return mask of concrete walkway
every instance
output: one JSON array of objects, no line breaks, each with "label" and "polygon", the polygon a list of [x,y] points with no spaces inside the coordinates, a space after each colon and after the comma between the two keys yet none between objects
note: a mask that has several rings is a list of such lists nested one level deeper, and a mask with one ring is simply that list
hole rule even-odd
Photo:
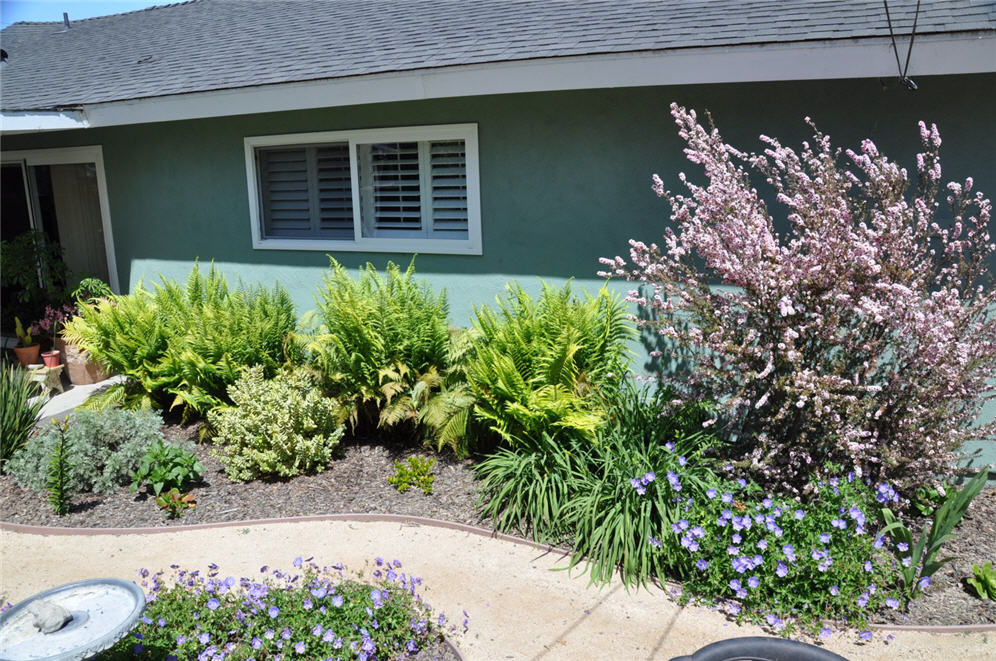
[{"label": "concrete walkway", "polygon": [[[426,601],[455,620],[465,608],[471,616],[469,631],[454,640],[468,660],[523,659],[540,660],[666,659],[691,652],[710,642],[738,636],[763,635],[756,627],[738,627],[713,610],[680,606],[660,588],[627,593],[619,582],[600,589],[589,586],[585,575],[553,570],[567,566],[563,557],[519,543],[484,536],[467,531],[412,522],[309,520],[305,521],[240,523],[218,527],[169,528],[157,533],[98,534],[84,530],[71,535],[28,533],[0,524],[0,595],[14,602],[53,585],[82,579],[107,576],[134,579],[138,568],[165,569],[172,563],[204,570],[211,561],[221,566],[222,575],[256,576],[261,565],[290,569],[294,556],[313,556],[319,564],[345,563],[350,569],[361,569],[376,556],[403,561],[405,571],[424,577]],[[877,633],[871,643],[855,644],[853,636],[833,635],[826,647],[850,659],[954,659],[964,661],[996,659],[996,632],[935,634],[900,631],[886,644],[886,633]]]}]

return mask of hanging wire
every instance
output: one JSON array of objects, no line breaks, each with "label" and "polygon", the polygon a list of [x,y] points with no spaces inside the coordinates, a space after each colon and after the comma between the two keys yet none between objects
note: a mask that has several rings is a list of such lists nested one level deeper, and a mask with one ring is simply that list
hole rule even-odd
[{"label": "hanging wire", "polygon": [[907,76],[908,72],[911,55],[916,33],[921,0],[917,0],[917,2],[912,29],[904,67],[900,62],[899,54],[888,5],[888,0],[883,0],[891,40],[899,74],[899,79],[900,83],[909,89],[914,90],[918,89],[914,81]]}]

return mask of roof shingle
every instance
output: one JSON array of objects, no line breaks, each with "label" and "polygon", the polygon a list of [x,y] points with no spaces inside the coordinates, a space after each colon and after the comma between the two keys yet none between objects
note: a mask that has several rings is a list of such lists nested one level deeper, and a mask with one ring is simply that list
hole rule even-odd
[{"label": "roof shingle", "polygon": [[[46,109],[174,94],[438,67],[555,57],[834,39],[857,39],[889,35],[882,4],[879,0],[195,0],[183,3],[74,22],[67,31],[61,23],[17,23],[1,31],[0,42],[10,57],[0,76],[0,104],[6,110]],[[993,31],[996,24],[996,0],[922,0],[917,34]],[[892,0],[890,10],[897,35],[908,36],[913,20],[914,0]]]}]

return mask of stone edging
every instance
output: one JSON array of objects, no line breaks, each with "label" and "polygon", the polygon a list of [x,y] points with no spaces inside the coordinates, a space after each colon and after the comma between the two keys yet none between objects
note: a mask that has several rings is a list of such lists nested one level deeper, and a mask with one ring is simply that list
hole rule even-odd
[{"label": "stone edging", "polygon": [[[0,521],[0,531],[47,536],[104,535],[157,534],[241,526],[325,521],[411,523],[425,526],[448,529],[527,546],[546,553],[555,553],[565,557],[572,555],[569,550],[536,542],[472,525],[423,517],[385,514],[346,513],[344,514],[316,515],[183,525],[174,527],[134,528],[75,528],[26,525]],[[881,631],[913,632],[934,634],[980,632],[996,632],[996,624],[956,625],[921,625],[869,624],[870,628]],[[450,643],[458,655],[463,658],[454,645]]]}]

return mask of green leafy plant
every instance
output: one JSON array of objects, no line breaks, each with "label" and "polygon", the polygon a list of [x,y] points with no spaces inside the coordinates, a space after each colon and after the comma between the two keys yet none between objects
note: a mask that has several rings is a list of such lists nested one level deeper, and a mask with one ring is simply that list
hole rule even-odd
[{"label": "green leafy plant", "polygon": [[931,515],[939,505],[943,503],[947,494],[947,485],[935,484],[928,483],[920,485],[917,489],[914,497],[911,501],[911,507],[917,511],[921,515],[926,517]]},{"label": "green leafy plant", "polygon": [[79,304],[79,315],[65,325],[64,339],[89,351],[93,359],[128,379],[126,384],[115,386],[88,401],[91,407],[114,405],[129,408],[152,407],[166,409],[181,407],[185,416],[202,415],[227,402],[226,388],[237,380],[243,366],[261,365],[270,376],[283,361],[285,346],[297,323],[290,295],[280,287],[230,291],[224,277],[212,265],[205,276],[196,263],[184,286],[166,278],[150,292],[139,285],[131,295],[100,298],[92,303]]},{"label": "green leafy plant", "polygon": [[14,454],[7,466],[9,472],[20,485],[38,492],[45,491],[48,461],[56,444],[64,441],[72,461],[68,471],[68,486],[74,492],[93,491],[99,493],[112,493],[131,482],[131,477],[149,446],[162,439],[162,419],[157,413],[148,410],[134,411],[109,409],[101,411],[74,411],[64,432],[51,427],[28,439],[23,448]]},{"label": "green leafy plant", "polygon": [[229,477],[237,481],[247,481],[263,475],[293,476],[303,472],[321,470],[327,465],[344,432],[342,410],[336,402],[322,395],[315,375],[302,369],[279,373],[272,379],[265,379],[263,366],[256,366],[248,369],[227,391],[234,405],[213,410],[208,415],[208,421],[215,431],[213,441],[217,449],[212,453],[222,462]]},{"label": "green leafy plant", "polygon": [[53,425],[56,431],[57,437],[48,460],[48,468],[46,479],[47,502],[52,506],[56,514],[62,516],[69,512],[71,495],[70,476],[70,454],[66,436],[69,418],[62,421],[53,420]]},{"label": "green leafy plant", "polygon": [[996,572],[991,561],[986,561],[983,565],[973,564],[973,576],[966,579],[966,582],[973,588],[980,599],[996,601]]},{"label": "green leafy plant", "polygon": [[136,642],[142,658],[167,659],[227,658],[240,660],[286,658],[305,659],[356,658],[397,659],[429,657],[418,653],[440,640],[443,631],[454,635],[457,626],[447,624],[446,615],[433,613],[421,594],[422,578],[402,572],[402,562],[377,559],[372,578],[367,579],[362,572],[347,572],[341,563],[321,568],[310,559],[295,558],[294,570],[284,571],[263,567],[261,572],[229,581],[219,578],[216,566],[206,573],[177,568],[169,575],[142,570],[139,580],[151,586],[146,611],[132,634],[99,657],[104,661],[117,661],[136,657]]},{"label": "green leafy plant", "polygon": [[148,448],[140,460],[138,467],[132,475],[131,492],[137,491],[144,483],[157,496],[164,490],[180,489],[199,478],[204,473],[204,468],[192,451],[157,439]]},{"label": "green leafy plant", "polygon": [[196,507],[196,499],[192,494],[186,493],[181,493],[179,489],[174,487],[170,489],[165,493],[159,494],[155,497],[155,503],[168,514],[170,518],[180,518],[186,510]]},{"label": "green leafy plant", "polygon": [[399,461],[394,461],[395,475],[387,477],[387,481],[401,493],[405,493],[413,486],[420,488],[426,496],[432,493],[435,477],[430,471],[437,461],[433,458],[410,456],[407,460],[407,465]]},{"label": "green leafy plant", "polygon": [[[29,230],[10,240],[0,241],[0,285],[16,293],[16,302],[4,300],[5,313],[11,307],[29,318],[36,318],[46,304],[60,304],[64,298],[67,280],[67,269],[62,258],[62,250],[58,243],[52,241],[41,231]],[[11,319],[5,315],[5,322]]]},{"label": "green leafy plant", "polygon": [[622,302],[603,288],[598,295],[580,300],[573,295],[569,284],[558,290],[544,284],[539,298],[535,300],[516,283],[510,283],[505,300],[497,299],[497,311],[485,306],[475,311],[475,348],[465,371],[476,402],[474,413],[507,443],[539,438],[544,432],[555,435],[561,431],[593,439],[606,416],[597,394],[605,387],[615,388],[626,367],[628,357],[626,343],[634,334],[626,318]]},{"label": "green leafy plant", "polygon": [[451,334],[447,326],[448,308],[445,293],[435,293],[428,284],[416,280],[413,260],[405,271],[390,261],[382,276],[369,262],[355,279],[342,265],[330,257],[330,270],[325,276],[317,296],[319,326],[306,345],[314,365],[321,371],[330,393],[345,406],[353,430],[379,428],[434,442],[440,448],[446,444],[463,456],[469,451],[467,429],[470,409],[474,400],[456,365],[468,346],[459,333]]},{"label": "green leafy plant", "polygon": [[959,490],[952,486],[942,505],[938,507],[914,546],[912,533],[903,521],[899,520],[889,508],[881,508],[881,516],[885,525],[880,534],[890,536],[893,543],[893,551],[899,563],[899,574],[902,580],[904,601],[908,603],[925,584],[929,584],[929,579],[935,572],[953,559],[952,557],[936,559],[943,544],[951,538],[953,528],[961,521],[971,502],[985,485],[987,474],[983,471],[970,480]]},{"label": "green leafy plant", "polygon": [[71,298],[76,301],[86,303],[92,303],[101,298],[112,297],[114,294],[109,285],[104,281],[99,278],[93,277],[82,278],[71,293]]},{"label": "green leafy plant", "polygon": [[[684,488],[677,495],[683,499],[681,518],[655,536],[662,555],[678,554],[686,559],[677,565],[676,578],[682,578],[683,598],[717,606],[740,621],[750,621],[786,635],[801,627],[812,634],[830,634],[825,622],[844,621],[861,632],[870,617],[878,608],[899,609],[900,589],[884,539],[869,527],[875,522],[876,492],[851,473],[807,485],[810,498],[803,502],[761,490],[754,482],[726,478],[701,494],[686,500]],[[690,464],[674,473],[683,485]]]},{"label": "green leafy plant", "polygon": [[44,398],[36,397],[39,393],[39,385],[30,380],[27,372],[12,366],[3,366],[0,376],[0,447],[0,472],[6,472],[9,459],[24,446],[26,438],[36,423],[45,402]]}]

